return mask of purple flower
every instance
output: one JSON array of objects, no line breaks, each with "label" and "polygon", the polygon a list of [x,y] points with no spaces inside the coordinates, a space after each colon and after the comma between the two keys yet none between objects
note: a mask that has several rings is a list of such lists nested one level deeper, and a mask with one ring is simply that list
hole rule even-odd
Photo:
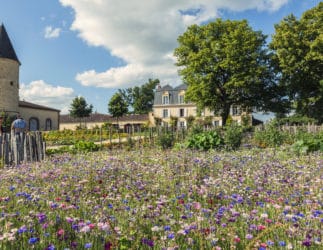
[{"label": "purple flower", "polygon": [[170,231],[171,229],[171,227],[167,225],[165,226],[164,227],[165,232],[166,231]]},{"label": "purple flower", "polygon": [[305,239],[302,243],[302,245],[307,247],[311,246],[311,242],[310,239]]},{"label": "purple flower", "polygon": [[149,246],[150,247],[154,247],[154,241],[146,238],[143,238],[142,241],[142,243]]}]

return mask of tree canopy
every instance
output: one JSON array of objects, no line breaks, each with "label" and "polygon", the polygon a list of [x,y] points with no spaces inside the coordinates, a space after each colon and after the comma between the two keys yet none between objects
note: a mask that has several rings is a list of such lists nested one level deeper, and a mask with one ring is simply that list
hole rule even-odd
[{"label": "tree canopy", "polygon": [[154,90],[159,82],[159,80],[157,79],[149,79],[147,83],[146,83],[141,86],[136,86],[132,88],[123,89],[119,89],[119,94],[120,92],[123,97],[123,98],[128,104],[128,105],[132,111],[131,112],[135,114],[146,114],[151,111],[152,111],[154,96]]},{"label": "tree canopy", "polygon": [[108,110],[110,114],[114,117],[118,118],[123,116],[124,115],[128,112],[128,105],[126,101],[124,99],[121,93],[117,92],[111,98],[108,104]]},{"label": "tree canopy", "polygon": [[274,80],[274,76],[271,63],[270,56],[265,48],[266,40],[266,36],[259,31],[253,31],[246,20],[236,21],[218,19],[203,26],[194,25],[190,26],[185,33],[178,38],[179,46],[175,49],[174,54],[177,58],[177,64],[180,68],[179,72],[183,80],[188,86],[186,98],[196,103],[199,108],[208,108],[221,116],[224,125],[228,117],[231,105],[238,105],[249,110],[255,106],[260,110],[268,109],[273,104],[273,100],[277,100],[277,91]]},{"label": "tree canopy", "polygon": [[69,111],[71,116],[77,118],[82,118],[87,117],[92,113],[93,107],[92,105],[87,104],[87,103],[84,97],[75,97],[72,101],[71,106],[70,104],[70,109]]},{"label": "tree canopy", "polygon": [[297,114],[303,115],[317,119],[321,124],[323,121],[323,24],[323,2],[320,2],[317,6],[303,13],[302,17],[298,20],[294,15],[290,15],[284,18],[279,24],[275,25],[275,33],[272,38],[270,46],[274,53],[274,58],[277,64],[277,68],[280,73],[280,86],[284,88],[291,104]]}]

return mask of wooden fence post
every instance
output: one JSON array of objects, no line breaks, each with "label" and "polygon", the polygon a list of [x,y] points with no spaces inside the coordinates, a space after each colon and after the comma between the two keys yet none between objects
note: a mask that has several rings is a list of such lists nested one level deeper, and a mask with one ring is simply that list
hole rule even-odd
[{"label": "wooden fence post", "polygon": [[37,161],[41,161],[45,159],[46,149],[46,145],[43,140],[41,132],[37,131],[37,132],[28,133],[28,134],[24,133],[14,134],[16,133],[9,134],[11,133],[4,133],[0,135],[0,161],[1,161],[0,165],[10,165],[15,164],[15,165],[23,163]]}]

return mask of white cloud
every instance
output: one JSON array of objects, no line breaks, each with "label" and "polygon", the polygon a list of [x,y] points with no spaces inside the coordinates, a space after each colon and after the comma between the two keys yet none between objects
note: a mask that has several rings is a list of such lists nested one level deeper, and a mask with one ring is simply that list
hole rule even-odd
[{"label": "white cloud", "polygon": [[73,9],[75,18],[70,29],[78,32],[79,36],[91,46],[103,46],[113,55],[123,60],[126,65],[120,67],[107,69],[104,73],[90,70],[77,74],[76,79],[83,85],[109,88],[129,86],[138,83],[142,83],[150,77],[158,78],[163,82],[167,81],[175,83],[179,80],[173,58],[170,57],[177,45],[177,37],[185,31],[188,25],[195,23],[199,24],[218,17],[221,10],[240,11],[251,9],[262,11],[275,11],[288,2],[288,0],[177,0],[117,0],[60,0],[62,5]]},{"label": "white cloud", "polygon": [[20,89],[20,100],[24,100],[30,102],[40,105],[43,105],[48,107],[55,108],[61,110],[61,113],[67,113],[71,102],[74,97],[74,91],[72,88],[68,88],[60,86],[54,86],[47,83],[42,80],[34,81],[28,84],[21,84]]},{"label": "white cloud", "polygon": [[46,26],[44,33],[45,38],[48,39],[55,38],[59,37],[61,30],[60,28],[54,28],[51,26]]}]

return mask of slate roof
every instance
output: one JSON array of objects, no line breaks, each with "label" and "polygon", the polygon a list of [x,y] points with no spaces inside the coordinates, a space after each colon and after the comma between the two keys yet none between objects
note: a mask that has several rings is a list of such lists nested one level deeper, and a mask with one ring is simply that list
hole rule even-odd
[{"label": "slate roof", "polygon": [[36,109],[45,110],[60,112],[60,110],[48,107],[41,105],[36,104],[24,101],[19,101],[19,107],[23,107]]},{"label": "slate roof", "polygon": [[[115,122],[118,120],[110,115],[98,113],[91,113],[89,117],[85,117],[81,120],[84,122],[106,122],[110,123]],[[129,114],[131,115],[126,115],[119,118],[119,122],[136,121],[148,121],[149,119],[148,114],[141,114],[143,115],[135,114]],[[77,123],[79,122],[79,118],[75,118],[71,116],[68,114],[63,114],[65,115],[60,115],[60,123]]]},{"label": "slate roof", "polygon": [[174,89],[177,90],[187,90],[188,86],[187,88],[187,84],[182,84],[178,86]]},{"label": "slate roof", "polygon": [[154,98],[154,105],[162,105],[162,100],[163,92],[167,91],[169,94],[169,104],[171,105],[175,104],[179,104],[178,95],[181,90],[185,90],[187,89],[187,85],[186,84],[182,84],[174,88],[169,85],[166,85],[155,91]]},{"label": "slate roof", "polygon": [[0,27],[0,58],[4,58],[11,59],[17,61],[20,65],[20,63],[10,40],[5,28],[3,24],[1,24]]}]

